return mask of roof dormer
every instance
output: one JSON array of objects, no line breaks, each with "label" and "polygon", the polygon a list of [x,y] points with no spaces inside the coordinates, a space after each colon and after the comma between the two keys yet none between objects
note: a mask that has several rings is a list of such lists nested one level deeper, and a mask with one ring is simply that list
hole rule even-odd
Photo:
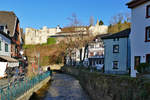
[{"label": "roof dormer", "polygon": [[0,24],[0,31],[5,32],[3,33],[9,34],[9,32],[6,24]]}]

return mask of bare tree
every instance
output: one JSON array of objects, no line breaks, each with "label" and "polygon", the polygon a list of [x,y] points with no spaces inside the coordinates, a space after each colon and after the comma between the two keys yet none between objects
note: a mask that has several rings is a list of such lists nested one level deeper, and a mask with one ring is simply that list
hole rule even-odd
[{"label": "bare tree", "polygon": [[[80,52],[80,64],[82,64],[85,58],[85,55],[87,50],[86,50],[88,46],[88,42],[92,39],[88,31],[89,29],[90,28],[86,26],[82,26],[80,21],[78,19],[76,15],[77,14],[71,14],[73,15],[69,18],[68,19],[70,22],[70,27],[72,27],[73,31],[73,33],[69,36],[66,38],[66,44],[67,46],[66,53],[69,57],[71,62],[72,62],[72,56],[74,55],[71,55],[76,53],[73,53],[74,51],[79,50]],[[82,56],[83,53],[83,58]],[[84,47],[84,51],[83,49]]]},{"label": "bare tree", "polygon": [[77,17],[78,16],[74,13],[73,12],[72,16],[67,18],[70,22],[70,26],[73,27],[79,26],[81,24]]},{"label": "bare tree", "polygon": [[110,20],[110,24],[113,25],[119,23],[121,23],[125,21],[130,22],[131,18],[131,17],[130,13],[126,12],[125,13],[121,12],[123,13],[119,13],[113,16],[112,17]]},{"label": "bare tree", "polygon": [[131,13],[127,12],[126,14],[125,12],[125,17],[127,22],[130,22],[131,20]]},{"label": "bare tree", "polygon": [[126,13],[119,13],[113,16],[112,17],[110,21],[110,25],[108,31],[111,33],[115,33],[125,29],[130,28],[131,23],[130,22],[130,18],[131,20],[130,16],[131,17],[129,13],[128,12]]}]

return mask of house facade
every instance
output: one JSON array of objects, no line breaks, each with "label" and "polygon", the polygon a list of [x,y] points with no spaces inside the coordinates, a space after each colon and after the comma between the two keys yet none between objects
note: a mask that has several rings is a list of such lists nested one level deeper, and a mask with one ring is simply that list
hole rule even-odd
[{"label": "house facade", "polygon": [[127,2],[128,8],[131,8],[131,37],[130,35],[131,43],[131,77],[136,77],[136,72],[137,74],[136,67],[141,63],[150,63],[150,1],[148,0],[133,0],[128,3]]},{"label": "house facade", "polygon": [[20,25],[19,19],[18,18],[15,14],[14,12],[4,11],[0,11],[0,24],[6,24],[8,29],[8,33],[11,38],[11,55],[13,58],[20,59],[21,57],[20,51],[22,48],[23,42],[21,34]]},{"label": "house facade", "polygon": [[7,26],[5,25],[0,25],[0,77],[4,77],[5,76],[5,72],[7,67],[15,67],[19,66],[19,62],[15,59],[11,57],[11,39],[8,33]]},{"label": "house facade", "polygon": [[65,64],[68,65],[74,66],[78,66],[82,63],[80,62],[83,61],[83,64],[85,67],[89,65],[88,58],[88,53],[86,48],[86,52],[85,49],[85,47],[80,48],[82,49],[76,49],[72,50],[71,54],[67,54],[66,59],[66,60]]},{"label": "house facade", "polygon": [[117,33],[102,37],[102,38],[104,42],[104,49],[105,47],[104,52],[104,72],[108,74],[125,74],[129,72],[130,64],[130,41],[129,39],[130,29],[127,29],[122,31],[118,33]]},{"label": "house facade", "polygon": [[7,27],[6,29],[7,25],[0,25],[0,34],[1,32],[0,37],[0,55],[3,56],[7,56],[11,57],[11,38],[10,38],[8,33],[7,32]]},{"label": "house facade", "polygon": [[93,41],[88,44],[88,58],[89,66],[95,67],[99,66],[103,66],[104,62],[104,45],[102,39],[101,41],[101,37],[102,35],[98,36],[93,40]]}]

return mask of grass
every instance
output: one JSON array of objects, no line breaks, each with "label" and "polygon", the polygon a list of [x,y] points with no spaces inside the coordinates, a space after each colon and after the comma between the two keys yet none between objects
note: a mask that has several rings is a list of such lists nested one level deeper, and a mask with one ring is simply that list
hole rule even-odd
[{"label": "grass", "polygon": [[54,38],[48,38],[47,43],[48,45],[55,44],[56,44],[56,39]]},{"label": "grass", "polygon": [[30,49],[40,46],[46,46],[54,44],[56,44],[56,39],[54,38],[48,38],[47,43],[40,44],[32,45],[23,45],[23,48],[26,49]]},{"label": "grass", "polygon": [[25,49],[32,48],[33,48],[37,45],[23,45],[23,48]]},{"label": "grass", "polygon": [[43,56],[43,58],[40,63],[41,66],[44,66],[49,65],[49,56]]}]

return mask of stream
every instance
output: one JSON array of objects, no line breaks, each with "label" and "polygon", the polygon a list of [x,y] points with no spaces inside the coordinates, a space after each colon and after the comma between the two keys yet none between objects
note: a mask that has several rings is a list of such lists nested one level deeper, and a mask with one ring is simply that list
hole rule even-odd
[{"label": "stream", "polygon": [[30,98],[30,100],[89,100],[89,98],[87,94],[85,93],[80,85],[78,80],[77,80],[73,77],[69,75],[56,73],[57,74],[53,74],[52,79],[52,81],[46,85]]}]

